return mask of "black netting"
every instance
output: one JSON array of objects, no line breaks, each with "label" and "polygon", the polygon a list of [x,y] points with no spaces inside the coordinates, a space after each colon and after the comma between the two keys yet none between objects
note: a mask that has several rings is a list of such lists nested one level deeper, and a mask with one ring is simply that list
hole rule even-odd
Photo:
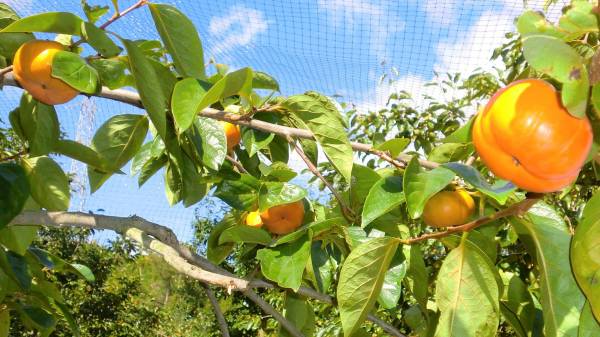
[{"label": "black netting", "polygon": [[[206,63],[211,58],[234,69],[246,66],[269,73],[279,80],[284,95],[302,92],[311,89],[330,95],[339,95],[340,100],[353,103],[361,110],[382,108],[391,92],[403,89],[417,95],[428,89],[422,85],[433,78],[435,71],[468,73],[477,68],[493,67],[489,60],[493,49],[502,43],[505,33],[513,30],[513,20],[523,9],[523,0],[405,0],[401,1],[381,0],[366,1],[344,0],[286,1],[266,0],[244,1],[199,1],[167,0],[189,16],[195,23],[204,44]],[[61,163],[66,171],[75,172],[74,189],[79,192],[74,196],[73,208],[115,215],[138,215],[169,226],[184,240],[191,238],[194,208],[168,207],[161,174],[157,174],[141,189],[137,189],[137,178],[116,175],[95,194],[88,194],[85,166],[63,159]],[[71,138],[88,144],[96,128],[109,117],[119,113],[141,113],[139,109],[102,99],[80,97],[67,104],[57,107],[62,129]],[[116,22],[110,29],[129,39],[158,39],[148,10],[143,8]],[[7,2],[23,16],[46,11],[73,11],[83,16],[79,0],[12,0]],[[0,94],[0,119],[6,124],[8,112],[18,104],[20,89],[6,87]],[[528,7],[540,9],[546,0],[528,0]],[[555,19],[563,2],[559,2],[549,13],[550,20]],[[124,9],[135,1],[118,1]],[[394,77],[393,84],[380,78],[384,75]],[[110,1],[89,1],[89,3],[110,5]],[[200,215],[212,209],[198,207]]]}]

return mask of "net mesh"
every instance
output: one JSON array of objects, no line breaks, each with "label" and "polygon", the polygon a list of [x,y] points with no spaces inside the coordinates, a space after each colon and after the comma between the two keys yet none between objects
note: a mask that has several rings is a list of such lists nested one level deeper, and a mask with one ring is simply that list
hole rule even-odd
[{"label": "net mesh", "polygon": [[[489,61],[493,49],[502,43],[506,32],[514,30],[513,20],[524,8],[523,0],[410,0],[402,1],[380,0],[365,1],[347,0],[282,1],[272,0],[234,1],[197,1],[169,0],[164,2],[173,4],[189,16],[195,24],[203,41],[206,61],[211,58],[234,69],[246,66],[269,73],[278,79],[284,95],[316,90],[355,104],[359,112],[384,107],[390,92],[405,90],[417,96],[427,91],[426,83],[434,77],[434,73],[459,72],[466,74],[478,68],[488,69],[495,65]],[[165,196],[162,174],[157,174],[139,189],[136,178],[128,175],[115,175],[97,192],[90,196],[85,166],[66,158],[57,158],[65,171],[74,174],[72,209],[124,216],[135,214],[172,228],[181,240],[190,240],[193,236],[192,222],[196,216],[204,216],[214,211],[214,199],[187,209],[181,206],[169,207]],[[144,113],[140,109],[98,98],[80,97],[57,108],[62,130],[70,138],[88,144],[96,129],[111,116],[122,113]],[[140,9],[116,22],[109,29],[129,39],[158,39],[148,9]],[[6,0],[21,16],[50,11],[71,11],[83,16],[79,0]],[[20,89],[6,87],[0,94],[0,118],[5,125],[9,112],[19,103]],[[560,2],[549,11],[549,20],[556,20],[564,1]],[[540,10],[546,0],[528,0],[527,7]],[[119,1],[120,8],[126,8],[135,1]],[[394,82],[380,80],[387,74],[393,74]],[[88,1],[92,4],[110,5],[110,1]],[[96,236],[100,239],[110,237],[107,233]],[[307,183],[304,176],[299,183]],[[297,162],[291,166],[301,167]]]}]

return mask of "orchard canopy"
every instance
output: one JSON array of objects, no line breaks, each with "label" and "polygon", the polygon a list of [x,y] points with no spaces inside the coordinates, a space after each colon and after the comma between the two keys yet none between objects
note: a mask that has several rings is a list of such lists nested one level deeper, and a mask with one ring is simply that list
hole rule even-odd
[{"label": "orchard canopy", "polygon": [[[74,283],[89,291],[106,280],[107,270],[52,249],[47,230],[87,229],[83,245],[96,240],[108,242],[119,235],[135,245],[139,256],[161,257],[145,267],[160,263],[203,287],[215,329],[189,334],[175,326],[167,335],[288,336],[592,337],[600,335],[600,135],[600,6],[594,1],[380,1],[230,2],[79,1],[0,1],[0,321],[0,336],[91,336],[90,319],[73,299]],[[209,226],[191,235],[184,230],[194,215],[213,218]],[[136,323],[134,311],[105,321],[104,327]],[[258,319],[257,326],[240,327],[242,319],[230,315],[254,307],[248,317]],[[142,325],[136,329],[142,336],[154,333]]]}]

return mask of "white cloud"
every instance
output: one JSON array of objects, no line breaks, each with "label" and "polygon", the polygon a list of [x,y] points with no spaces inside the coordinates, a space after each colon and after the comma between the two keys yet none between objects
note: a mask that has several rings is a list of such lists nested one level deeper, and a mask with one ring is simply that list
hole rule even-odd
[{"label": "white cloud", "polygon": [[220,17],[212,17],[209,23],[209,30],[211,41],[213,41],[212,50],[214,54],[220,54],[239,47],[243,47],[253,43],[257,35],[266,31],[268,27],[268,23],[263,12],[255,9],[249,8],[243,5],[231,7],[227,12],[227,15]]},{"label": "white cloud", "polygon": [[365,26],[369,33],[369,46],[371,53],[377,57],[379,62],[389,58],[386,51],[387,41],[390,35],[396,32],[403,30],[406,23],[398,18],[394,18],[394,22],[389,22],[390,18],[384,7],[379,6],[362,0],[318,0],[318,7],[326,12],[331,24],[336,27],[340,27],[345,30],[348,31],[361,25]]}]

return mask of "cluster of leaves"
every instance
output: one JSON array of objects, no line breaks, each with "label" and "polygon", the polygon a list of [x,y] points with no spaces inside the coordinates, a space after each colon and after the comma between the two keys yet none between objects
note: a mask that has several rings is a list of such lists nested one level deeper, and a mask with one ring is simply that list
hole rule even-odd
[{"label": "cluster of leaves", "polygon": [[[129,161],[142,186],[155,173],[164,171],[166,195],[171,204],[195,205],[211,191],[233,209],[209,231],[205,244],[207,258],[218,265],[230,260],[239,274],[252,273],[258,265],[262,276],[288,290],[280,305],[288,319],[307,335],[314,335],[316,320],[313,304],[294,293],[305,285],[336,297],[340,324],[330,324],[331,330],[348,336],[367,335],[365,318],[373,309],[384,313],[401,331],[420,336],[494,336],[499,329],[518,336],[592,336],[599,330],[600,298],[597,279],[600,263],[592,250],[598,246],[598,194],[586,201],[595,188],[582,178],[571,190],[590,192],[576,195],[577,212],[560,212],[553,204],[570,194],[547,197],[523,216],[504,219],[461,235],[449,235],[438,241],[404,246],[407,238],[432,231],[420,222],[424,207],[430,196],[458,184],[477,196],[480,216],[500,210],[525,197],[511,183],[492,179],[483,164],[467,165],[460,163],[473,154],[469,122],[465,123],[465,110],[501,86],[495,76],[484,72],[463,79],[458,75],[449,76],[438,85],[443,92],[458,89],[461,97],[447,102],[428,96],[424,107],[416,107],[406,92],[393,95],[388,109],[364,115],[352,112],[348,123],[332,100],[316,92],[272,98],[279,86],[270,75],[245,68],[230,72],[222,65],[212,74],[206,74],[201,41],[189,18],[171,5],[148,4],[161,41],[129,40],[115,34],[117,42],[94,22],[107,12],[103,7],[91,7],[84,4],[87,21],[71,13],[44,13],[20,19],[5,5],[0,39],[12,39],[16,47],[38,32],[77,36],[98,54],[81,56],[81,49],[72,44],[70,51],[60,52],[53,62],[53,74],[83,93],[98,93],[102,85],[112,88],[135,87],[147,114],[114,115],[97,130],[90,147],[62,137],[54,107],[41,104],[25,93],[18,108],[9,114],[11,125],[26,153],[0,168],[2,206],[0,227],[6,225],[23,209],[67,210],[69,203],[68,178],[50,154],[64,155],[87,164],[91,191],[97,190]],[[512,48],[522,47],[523,59],[512,76],[547,75],[562,88],[562,99],[571,114],[581,117],[598,109],[599,86],[594,84],[590,101],[588,68],[598,36],[598,21],[589,2],[576,0],[566,9],[557,26],[549,23],[539,13],[526,12],[516,21],[521,39],[497,53],[506,60],[516,60]],[[297,174],[287,166],[291,142],[297,144],[314,164],[319,162],[318,147],[325,153],[328,173],[338,175],[340,198],[324,206],[306,199],[306,190],[289,182]],[[214,112],[211,107],[243,117],[312,131],[315,140],[297,140],[242,127],[242,146],[235,149],[235,158],[244,169],[239,170],[227,160],[225,134],[220,123],[199,115]],[[300,200],[306,204],[304,225],[290,234],[274,238],[265,230],[242,225],[246,213]],[[35,234],[23,245],[22,255],[3,242],[7,264],[0,265],[14,284],[33,278],[38,286],[47,272],[40,267],[72,266],[47,252],[38,261],[25,261],[36,250],[28,247]],[[32,309],[22,305],[23,290],[7,292],[8,306],[1,315],[16,311],[47,335],[55,326],[53,304],[65,302],[49,286],[30,298],[53,299],[49,306],[42,302]],[[350,138],[372,139],[377,149],[395,156],[412,144],[414,156],[404,169],[381,168],[382,162],[354,163]],[[417,158],[423,153],[441,166],[431,170],[422,169]],[[16,48],[0,53],[9,65]],[[565,222],[577,223],[574,236]],[[585,170],[595,166],[590,157]],[[578,43],[591,46],[573,49]],[[144,144],[150,130],[152,140]],[[262,90],[272,91],[264,98]],[[43,313],[44,320],[34,318]]]}]

